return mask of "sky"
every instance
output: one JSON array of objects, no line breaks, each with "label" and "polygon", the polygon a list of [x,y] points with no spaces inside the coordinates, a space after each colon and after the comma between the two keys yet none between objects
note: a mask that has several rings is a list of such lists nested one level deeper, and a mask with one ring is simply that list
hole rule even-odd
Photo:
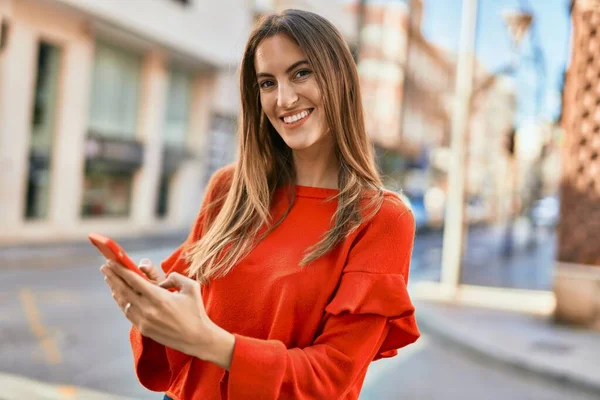
[{"label": "sky", "polygon": [[[521,5],[534,14],[534,20],[530,31],[534,30],[543,56],[546,73],[544,98],[541,104],[541,114],[549,119],[556,119],[560,110],[560,92],[562,87],[563,75],[569,55],[570,31],[569,0],[479,0],[478,7],[476,42],[476,57],[490,72],[499,71],[511,62],[512,48],[508,32],[502,18],[502,12],[511,9],[516,10]],[[458,50],[461,18],[462,0],[422,0],[424,4],[422,27],[423,34],[427,39],[443,49],[456,54]],[[521,56],[517,71],[516,82],[519,111],[517,118],[518,125],[535,117],[535,72],[532,56],[533,42],[529,33],[524,39],[520,49]]]}]

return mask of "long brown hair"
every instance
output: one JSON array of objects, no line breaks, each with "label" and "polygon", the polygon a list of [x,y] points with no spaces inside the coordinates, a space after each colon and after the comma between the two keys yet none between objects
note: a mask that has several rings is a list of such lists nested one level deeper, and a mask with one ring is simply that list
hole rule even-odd
[{"label": "long brown hair", "polygon": [[[296,179],[292,152],[265,116],[261,106],[254,62],[256,49],[264,39],[279,34],[284,34],[294,40],[304,52],[314,71],[323,99],[323,107],[327,125],[335,140],[335,151],[340,167],[338,178],[339,193],[329,200],[338,199],[337,209],[332,218],[332,227],[325,233],[320,241],[307,249],[299,266],[305,266],[328,252],[363,223],[377,213],[383,201],[382,183],[375,165],[372,147],[365,131],[362,103],[356,66],[349,49],[341,34],[329,21],[314,13],[296,10],[287,10],[282,13],[264,16],[251,34],[245,48],[240,70],[241,112],[238,158],[231,181],[231,186],[221,204],[221,208],[202,237],[188,249],[189,273],[203,283],[226,274],[261,240],[285,218],[287,212],[277,221],[272,221],[270,214],[271,200],[275,190],[282,185],[287,185],[291,208],[295,199],[294,186]],[[268,227],[261,236],[257,236],[263,225]],[[371,200],[363,205],[366,198]]]}]

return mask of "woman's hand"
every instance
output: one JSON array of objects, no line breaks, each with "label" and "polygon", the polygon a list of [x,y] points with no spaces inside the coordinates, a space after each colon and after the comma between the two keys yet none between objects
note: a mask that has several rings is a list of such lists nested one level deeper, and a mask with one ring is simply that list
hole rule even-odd
[{"label": "woman's hand", "polygon": [[[168,347],[216,364],[228,370],[231,360],[233,352],[234,337],[212,322],[207,314],[202,300],[200,284],[196,281],[177,273],[172,273],[158,285],[146,280],[124,267],[113,262],[107,262],[101,269],[117,303],[126,316],[142,335]],[[166,290],[170,288],[177,288],[177,293]],[[148,276],[149,272],[144,271]]]},{"label": "woman's hand", "polygon": [[164,273],[163,275],[162,270],[160,270],[152,264],[151,260],[147,258],[143,258],[140,262],[138,266],[143,273],[148,277],[148,279],[154,283],[159,284],[165,280]]}]

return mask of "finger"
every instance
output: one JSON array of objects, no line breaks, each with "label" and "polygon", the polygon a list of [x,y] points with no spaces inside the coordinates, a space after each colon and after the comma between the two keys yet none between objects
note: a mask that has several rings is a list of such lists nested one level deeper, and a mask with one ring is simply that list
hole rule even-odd
[{"label": "finger", "polygon": [[150,259],[146,258],[142,258],[139,263],[139,266],[153,266],[152,261]]},{"label": "finger", "polygon": [[[113,261],[109,261],[107,265],[108,269],[110,269],[113,273],[121,278],[125,283],[130,285],[129,276],[128,276],[130,273],[139,276],[138,274],[130,270],[117,262]],[[144,278],[140,277],[142,280],[146,280]]]},{"label": "finger", "polygon": [[125,283],[111,271],[109,271],[106,278],[108,283],[113,286],[112,292],[112,296],[120,309],[131,323],[135,325],[139,322],[142,316],[142,311],[145,307],[147,309],[149,305],[148,300],[144,297],[137,294]]},{"label": "finger", "polygon": [[156,298],[158,288],[157,288],[155,284],[142,277],[136,273],[125,268],[121,269],[118,269],[118,273],[122,280],[136,292],[143,296],[153,299]]},{"label": "finger", "polygon": [[140,262],[138,266],[150,280],[152,280],[156,282],[160,281],[162,277],[162,275],[158,269],[158,268],[154,266],[150,260],[146,258],[143,258]]},{"label": "finger", "polygon": [[105,279],[111,290],[115,299],[118,303],[122,309],[126,303],[132,301],[136,301],[139,297],[132,288],[128,286],[125,282],[110,269],[106,269],[105,272],[106,276]]},{"label": "finger", "polygon": [[146,266],[138,266],[140,270],[144,273],[149,280],[155,282],[158,280],[156,274],[152,269],[152,267]]},{"label": "finger", "polygon": [[123,292],[122,292],[115,288],[114,284],[111,283],[111,279],[107,277],[106,279],[109,284],[109,288],[112,285],[111,290],[113,300],[116,302],[119,309],[127,315],[128,313],[128,308],[127,304],[132,304],[126,297]]},{"label": "finger", "polygon": [[107,261],[101,265],[99,269],[101,272],[106,268],[108,267],[108,261]]},{"label": "finger", "polygon": [[195,287],[197,282],[176,272],[172,272],[174,273],[169,274],[165,280],[158,285],[161,287],[167,289],[177,289],[181,292],[188,292],[193,291]]}]

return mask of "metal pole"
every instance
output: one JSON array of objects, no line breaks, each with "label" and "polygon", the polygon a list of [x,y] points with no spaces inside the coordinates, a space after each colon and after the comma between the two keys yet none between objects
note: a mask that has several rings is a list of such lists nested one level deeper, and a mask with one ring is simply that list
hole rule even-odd
[{"label": "metal pole", "polygon": [[360,54],[363,49],[362,35],[364,27],[366,15],[367,7],[367,0],[360,0],[358,4],[357,16],[356,23],[357,32],[356,45],[357,50],[356,51],[357,63],[360,59]]},{"label": "metal pole", "polygon": [[455,102],[452,116],[451,135],[451,158],[448,176],[448,190],[446,210],[446,219],[444,228],[441,279],[441,283],[454,293],[460,282],[460,274],[463,249],[464,217],[465,177],[465,135],[468,125],[470,104],[473,80],[475,37],[476,29],[478,0],[463,0],[461,23],[460,46],[457,64]]}]

